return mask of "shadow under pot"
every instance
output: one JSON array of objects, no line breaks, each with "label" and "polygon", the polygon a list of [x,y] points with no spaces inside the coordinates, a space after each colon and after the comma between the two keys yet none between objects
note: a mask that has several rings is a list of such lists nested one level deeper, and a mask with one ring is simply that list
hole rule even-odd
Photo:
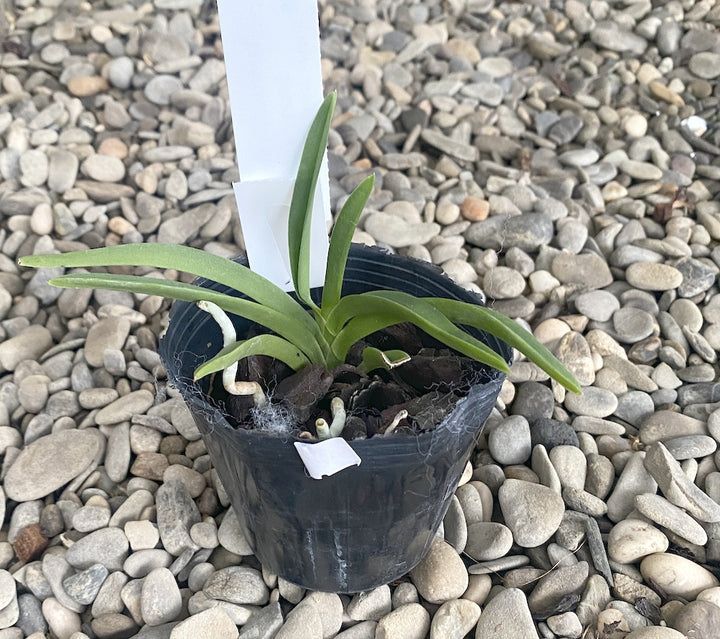
[{"label": "shadow under pot", "polygon": [[[233,428],[218,403],[207,396],[208,381],[192,382],[194,369],[222,348],[222,337],[214,319],[191,303],[177,301],[171,309],[169,327],[160,344],[160,355],[172,384],[178,389],[192,413],[219,476],[254,553],[265,568],[295,584],[311,590],[344,593],[362,592],[390,582],[412,570],[428,551],[472,451],[500,391],[504,375],[494,369],[484,369],[481,383],[473,385],[436,427],[416,435],[399,434],[352,440],[349,444],[362,462],[318,481],[309,476],[293,444],[297,437]],[[481,298],[455,284],[438,269],[429,264],[361,245],[352,246],[347,264],[343,291],[345,295],[380,289],[403,291],[416,296],[438,296],[482,305]],[[511,348],[494,337],[473,329],[472,333],[511,362]],[[240,340],[251,326],[242,318],[232,317]],[[198,285],[233,294],[226,286],[199,279]]]}]

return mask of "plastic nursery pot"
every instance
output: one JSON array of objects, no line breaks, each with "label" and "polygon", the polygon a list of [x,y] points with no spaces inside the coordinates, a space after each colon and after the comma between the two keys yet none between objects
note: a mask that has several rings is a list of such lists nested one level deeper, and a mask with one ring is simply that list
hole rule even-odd
[{"label": "plastic nursery pot", "polygon": [[[201,432],[213,462],[257,558],[268,569],[291,582],[312,590],[348,593],[367,590],[392,581],[415,567],[426,553],[445,514],[460,477],[499,392],[504,375],[495,370],[489,371],[489,381],[472,387],[438,426],[417,436],[402,435],[356,440],[350,443],[363,462],[319,481],[309,477],[292,443],[298,439],[257,431],[232,428],[219,408],[205,394],[206,387],[191,381],[195,367],[220,349],[223,342],[218,328],[208,314],[185,302],[176,302],[170,313],[169,329],[160,344],[160,354],[170,379],[183,395]],[[383,289],[400,290],[419,296],[441,296],[481,304],[480,298],[456,285],[433,266],[361,245],[353,245],[346,269],[344,294]],[[510,362],[511,349],[494,337],[475,332]],[[240,339],[249,325],[244,319],[234,318]],[[227,288],[213,283],[199,282],[211,288],[227,292]]]}]

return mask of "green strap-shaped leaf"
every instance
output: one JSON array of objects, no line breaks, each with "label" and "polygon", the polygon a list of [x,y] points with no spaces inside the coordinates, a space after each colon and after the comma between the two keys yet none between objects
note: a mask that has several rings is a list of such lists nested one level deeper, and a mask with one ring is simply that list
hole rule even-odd
[{"label": "green strap-shaped leaf", "polygon": [[366,373],[379,369],[389,370],[403,364],[411,359],[410,355],[401,350],[389,350],[385,351],[372,347],[365,347],[362,353],[362,361],[358,367],[362,372]]},{"label": "green strap-shaped leaf", "polygon": [[275,335],[258,335],[247,340],[235,342],[222,349],[216,356],[199,366],[194,373],[195,381],[210,374],[227,368],[241,359],[254,355],[265,355],[281,361],[296,371],[309,364],[307,357],[296,347],[288,341]]},{"label": "green strap-shaped leaf", "polygon": [[541,343],[534,336],[508,317],[490,308],[479,306],[469,305],[459,301],[440,298],[422,298],[455,323],[467,325],[490,333],[501,339],[522,353],[567,389],[576,393],[581,393],[581,387],[572,373]]},{"label": "green strap-shaped leaf", "polygon": [[309,275],[311,222],[315,190],[322,162],[325,152],[330,125],[336,101],[336,93],[331,93],[326,97],[317,113],[306,138],[293,191],[289,213],[288,229],[289,257],[293,282],[297,296],[311,308],[316,308],[310,297]]},{"label": "green strap-shaped leaf", "polygon": [[318,328],[308,313],[297,314],[303,308],[300,304],[271,282],[243,265],[199,249],[177,245],[148,243],[121,245],[60,254],[31,255],[20,258],[19,262],[21,266],[38,267],[72,267],[143,266],[155,268],[172,269],[192,274],[228,286],[252,299],[281,313],[297,315],[297,320],[310,331],[317,332]]},{"label": "green strap-shaped leaf", "polygon": [[374,186],[374,174],[363,180],[351,193],[338,215],[331,235],[321,308],[324,313],[330,312],[338,303],[340,299],[344,272],[353,235],[359,221],[360,217]]},{"label": "green strap-shaped leaf", "polygon": [[440,312],[426,301],[403,292],[391,291],[375,291],[357,295],[345,296],[340,302],[328,320],[329,325],[342,327],[331,346],[336,357],[344,360],[348,350],[356,342],[376,330],[405,321],[410,322],[448,346],[469,357],[505,372],[509,372],[508,365],[502,357],[488,346],[457,327]]},{"label": "green strap-shaped leaf", "polygon": [[79,273],[64,275],[49,281],[53,285],[66,288],[101,288],[150,295],[155,295],[183,301],[194,302],[203,300],[213,302],[227,312],[236,314],[271,330],[294,344],[313,361],[325,363],[323,353],[313,334],[305,329],[298,316],[306,312],[299,306],[289,314],[282,313],[252,301],[212,291],[195,285],[147,277],[94,273]]}]

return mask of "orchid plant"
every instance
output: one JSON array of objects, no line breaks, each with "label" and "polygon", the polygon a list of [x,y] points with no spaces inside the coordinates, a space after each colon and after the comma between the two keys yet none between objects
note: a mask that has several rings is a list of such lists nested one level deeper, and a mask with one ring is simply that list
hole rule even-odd
[{"label": "orchid plant", "polygon": [[[152,243],[115,246],[61,254],[28,255],[19,260],[20,265],[31,267],[86,267],[141,266],[182,271],[231,287],[244,297],[236,297],[191,284],[150,277],[105,273],[68,273],[49,281],[55,286],[71,288],[102,288],[193,302],[212,314],[223,330],[224,347],[195,370],[195,380],[222,370],[226,389],[237,394],[252,394],[258,391],[234,380],[239,360],[256,354],[278,359],[296,371],[312,363],[331,369],[343,363],[353,345],[372,333],[395,324],[409,322],[457,352],[504,372],[510,371],[503,357],[459,326],[471,327],[489,332],[518,350],[570,391],[581,392],[577,380],[533,335],[509,318],[485,306],[434,297],[415,297],[404,292],[380,290],[345,296],[341,294],[346,262],[355,228],[374,186],[374,176],[367,177],[350,195],[338,215],[331,236],[324,284],[319,305],[311,297],[309,272],[311,215],[315,190],[337,96],[330,94],[323,102],[309,130],[303,150],[290,206],[288,228],[290,266],[296,298],[245,266],[196,248]],[[402,351],[383,351],[370,347],[364,349],[361,370],[368,371],[400,365],[411,357]],[[270,332],[238,341],[226,313],[236,314],[264,327]]]}]

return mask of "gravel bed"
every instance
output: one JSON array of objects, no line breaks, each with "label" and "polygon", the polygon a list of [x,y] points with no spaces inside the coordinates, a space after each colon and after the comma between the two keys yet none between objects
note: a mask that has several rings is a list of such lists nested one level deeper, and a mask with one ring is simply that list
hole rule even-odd
[{"label": "gravel bed", "polygon": [[20,255],[151,240],[182,243],[232,257],[244,246],[230,183],[238,179],[215,3],[198,0],[4,0],[0,5],[0,480],[0,639],[162,638],[267,639],[552,639],[664,639],[717,636],[720,619],[720,394],[717,354],[720,344],[720,130],[717,126],[720,66],[720,6],[710,1],[493,2],[489,0],[320,0],[324,81],[339,97],[330,143],[331,198],[336,209],[363,178],[374,171],[377,183],[356,240],[433,262],[464,287],[485,293],[489,304],[530,328],[575,374],[585,388],[583,396],[567,395],[535,366],[517,358],[430,554],[400,581],[354,596],[305,591],[266,571],[253,557],[188,411],[166,378],[155,349],[170,306],[160,298],[51,288],[46,282],[63,269],[38,272],[17,267]]}]

